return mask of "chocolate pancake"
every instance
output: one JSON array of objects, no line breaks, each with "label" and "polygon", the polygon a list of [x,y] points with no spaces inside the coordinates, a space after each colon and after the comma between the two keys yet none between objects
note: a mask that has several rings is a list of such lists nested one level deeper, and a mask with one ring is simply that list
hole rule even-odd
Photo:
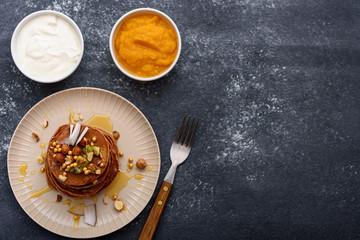
[{"label": "chocolate pancake", "polygon": [[[80,154],[76,155],[66,152],[59,153],[59,149],[57,145],[67,146],[69,150],[74,150],[74,146],[68,146],[70,131],[70,125],[67,124],[59,127],[50,140],[45,163],[45,168],[47,180],[50,187],[57,190],[70,197],[87,197],[95,195],[111,183],[117,175],[119,166],[118,159],[118,150],[115,142],[112,136],[100,129],[88,126],[81,125],[81,133],[87,126],[88,130],[84,136],[84,140],[76,146],[82,150]],[[92,142],[92,147],[89,141],[85,141],[96,137],[96,141]],[[87,163],[80,164],[80,158]],[[91,153],[91,157],[87,154]],[[75,160],[70,158],[77,158]]]}]

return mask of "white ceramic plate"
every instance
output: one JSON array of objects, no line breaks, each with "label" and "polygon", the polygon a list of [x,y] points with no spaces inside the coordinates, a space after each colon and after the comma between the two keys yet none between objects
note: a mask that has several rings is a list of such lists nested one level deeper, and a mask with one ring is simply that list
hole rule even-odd
[{"label": "white ceramic plate", "polygon": [[[94,88],[75,88],[56,93],[42,100],[29,110],[20,122],[15,131],[9,147],[7,164],[10,183],[16,199],[27,214],[36,222],[43,227],[59,235],[76,238],[87,238],[101,236],[120,229],[133,220],[144,208],[153,194],[158,180],[160,169],[160,153],[158,143],[154,131],[145,116],[131,103],[125,99],[111,92]],[[122,189],[119,195],[126,205],[127,210],[118,212],[114,209],[112,201],[107,206],[103,202],[104,191],[97,195],[97,223],[95,228],[85,224],[82,216],[80,219],[79,228],[74,232],[74,224],[73,215],[67,212],[69,207],[60,203],[54,203],[59,192],[52,190],[37,198],[28,198],[30,194],[47,186],[45,175],[39,171],[43,165],[38,163],[37,158],[41,153],[40,143],[47,143],[58,127],[69,122],[70,107],[77,116],[79,109],[84,118],[83,124],[95,114],[109,115],[115,130],[119,131],[121,135],[118,141],[119,151],[124,152],[124,156],[119,158],[120,169],[127,170],[127,158],[132,157],[135,161],[140,157],[144,158],[152,169],[140,170],[133,168],[128,175],[142,174],[146,176],[140,180],[131,177],[126,187]],[[27,164],[26,176],[21,175],[19,169],[21,163]],[[40,141],[36,144],[32,136],[33,131],[39,135]],[[49,123],[48,127],[43,129],[42,124],[45,118]],[[23,178],[24,182],[20,181],[19,177]],[[63,195],[63,201],[68,198]]]}]

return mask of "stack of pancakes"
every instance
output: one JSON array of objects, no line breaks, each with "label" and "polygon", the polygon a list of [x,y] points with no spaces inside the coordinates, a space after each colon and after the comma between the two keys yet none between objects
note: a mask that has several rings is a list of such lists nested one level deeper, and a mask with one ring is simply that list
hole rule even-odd
[{"label": "stack of pancakes", "polygon": [[[88,130],[84,136],[87,139],[96,138],[96,142],[92,143],[96,146],[100,148],[100,153],[98,156],[94,155],[90,162],[95,166],[96,169],[100,169],[101,174],[96,174],[93,172],[89,174],[85,174],[84,172],[76,173],[62,168],[64,162],[60,162],[55,156],[57,153],[52,143],[56,141],[56,144],[68,144],[70,132],[70,125],[66,124],[59,127],[50,140],[45,161],[45,169],[48,185],[52,188],[70,197],[89,197],[95,195],[109,185],[114,179],[119,171],[118,154],[118,149],[116,143],[111,135],[98,128],[82,125],[81,128],[81,133],[87,126]],[[86,146],[79,144],[77,145],[82,149]],[[64,175],[66,171],[66,180],[60,175]],[[75,146],[69,146],[71,151]],[[82,152],[81,155],[85,156]]]}]

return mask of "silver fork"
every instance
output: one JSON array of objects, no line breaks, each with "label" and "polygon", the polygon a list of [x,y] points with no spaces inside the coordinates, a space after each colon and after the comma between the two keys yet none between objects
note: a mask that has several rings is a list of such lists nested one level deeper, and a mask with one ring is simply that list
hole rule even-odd
[{"label": "silver fork", "polygon": [[[186,160],[189,154],[193,144],[195,134],[199,121],[186,114],[183,119],[180,125],[173,142],[171,148],[170,152],[170,156],[172,164],[161,186],[158,194],[152,207],[148,217],[138,239],[143,240],[152,239],[156,229],[170,193],[173,183],[177,167]],[[184,127],[185,121],[186,123]]]}]

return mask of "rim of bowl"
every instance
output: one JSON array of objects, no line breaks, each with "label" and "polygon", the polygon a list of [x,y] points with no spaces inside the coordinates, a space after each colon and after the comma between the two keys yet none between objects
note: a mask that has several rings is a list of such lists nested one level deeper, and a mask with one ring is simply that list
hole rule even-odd
[{"label": "rim of bowl", "polygon": [[[14,62],[17,67],[24,75],[32,80],[43,83],[52,83],[57,82],[63,80],[72,74],[76,70],[80,63],[82,59],[84,51],[84,42],[82,33],[78,26],[71,18],[64,14],[60,12],[52,10],[41,10],[32,13],[28,15],[19,22],[14,31],[12,35],[11,42],[11,54]],[[80,47],[80,56],[77,62],[72,69],[68,72],[56,78],[48,80],[40,78],[33,76],[26,71],[18,58],[17,51],[17,42],[20,32],[25,25],[30,21],[35,18],[39,16],[46,15],[52,15],[50,14],[60,17],[64,20],[69,23],[76,33],[79,39]]]},{"label": "rim of bowl", "polygon": [[[173,69],[177,62],[180,56],[182,43],[181,42],[181,36],[176,24],[174,22],[168,15],[156,9],[150,8],[138,8],[128,12],[121,16],[114,25],[111,32],[109,40],[109,46],[111,55],[114,62],[120,71],[124,73],[124,74],[133,79],[140,81],[152,81],[161,78],[167,74]],[[140,12],[157,13],[163,17],[171,24],[175,31],[177,36],[178,42],[178,48],[176,57],[172,64],[165,71],[158,75],[150,77],[139,77],[134,75],[130,73],[122,67],[116,58],[114,51],[114,46],[113,42],[115,33],[116,33],[118,28],[124,20],[134,14],[136,14]]]}]

